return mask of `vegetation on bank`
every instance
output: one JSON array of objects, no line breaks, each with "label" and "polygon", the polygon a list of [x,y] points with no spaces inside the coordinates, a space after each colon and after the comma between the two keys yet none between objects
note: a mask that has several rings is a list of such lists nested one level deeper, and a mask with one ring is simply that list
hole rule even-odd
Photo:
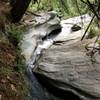
[{"label": "vegetation on bank", "polygon": [[88,12],[89,11],[87,6],[79,0],[53,0],[53,2],[50,0],[39,0],[35,3],[33,2],[35,0],[32,0],[32,2],[30,4],[29,8],[27,9],[32,12],[43,11],[50,11],[54,10],[57,11],[60,16],[65,19],[66,18],[68,18],[82,14],[84,14]]},{"label": "vegetation on bank", "polygon": [[3,35],[0,35],[0,100],[31,100],[27,98],[30,98],[29,93],[29,89],[25,81],[26,80],[25,77],[26,79],[25,73],[26,75],[26,69],[25,60],[23,56],[21,56],[21,50],[19,48],[18,44],[20,41],[22,34],[23,30],[16,28],[18,27],[14,25],[14,26],[8,28],[7,33],[9,33],[8,37],[5,37],[3,33],[0,33],[1,34]]}]

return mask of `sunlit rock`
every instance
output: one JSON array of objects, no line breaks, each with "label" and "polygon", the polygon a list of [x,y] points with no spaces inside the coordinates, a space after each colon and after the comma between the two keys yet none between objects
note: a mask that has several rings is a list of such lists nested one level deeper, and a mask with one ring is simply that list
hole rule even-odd
[{"label": "sunlit rock", "polygon": [[40,76],[40,78],[44,77],[45,78],[44,81],[47,80],[49,83],[57,88],[58,88],[67,92],[69,91],[73,93],[81,98],[81,100],[100,100],[100,56],[99,54],[95,55],[94,54],[95,61],[93,61],[91,57],[87,55],[87,52],[84,46],[84,44],[87,44],[87,42],[85,41],[81,43],[80,41],[73,43],[73,41],[71,41],[71,45],[66,42],[65,42],[62,44],[58,45],[54,45],[49,48],[42,56],[41,59],[39,59],[36,65],[33,69],[33,72]]},{"label": "sunlit rock", "polygon": [[36,47],[38,44],[38,43],[42,42],[42,38],[44,37],[54,30],[61,28],[60,24],[60,20],[57,15],[57,13],[51,12],[49,12],[49,13],[41,15],[42,16],[37,17],[37,23],[33,28],[29,29],[29,30],[23,37],[23,39],[21,43],[22,54],[22,56],[23,54],[26,59],[26,60],[30,60],[29,59],[34,51]]},{"label": "sunlit rock", "polygon": [[[81,40],[82,37],[85,32],[84,26],[89,25],[87,24],[91,21],[91,17],[87,14],[84,15],[75,17],[67,19],[68,20],[62,20],[61,23],[62,30],[58,36],[53,40],[56,41],[64,41],[77,40]],[[72,31],[73,26],[75,26],[76,25],[80,27],[81,28],[76,31]],[[88,34],[87,32],[86,36]]]}]

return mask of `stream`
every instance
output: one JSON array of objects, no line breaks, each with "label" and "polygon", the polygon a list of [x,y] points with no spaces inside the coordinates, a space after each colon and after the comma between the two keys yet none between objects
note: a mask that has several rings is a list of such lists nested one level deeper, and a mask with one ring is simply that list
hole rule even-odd
[{"label": "stream", "polygon": [[[28,82],[30,86],[31,90],[31,94],[32,100],[74,100],[72,99],[77,100],[81,100],[77,97],[79,96],[77,96],[72,93],[63,91],[56,88],[52,86],[42,78],[42,79],[36,75],[32,72],[34,64],[36,64],[36,60],[37,62],[38,60],[41,56],[41,53],[43,49],[49,47],[51,44],[52,46],[53,41],[49,39],[48,41],[47,39],[44,43],[44,45],[39,45],[35,51],[34,54],[33,58],[31,58],[31,59],[33,63],[33,65],[30,60],[28,63],[27,73],[28,77]],[[43,46],[45,48],[39,48]]]},{"label": "stream", "polygon": [[[66,41],[71,39],[75,39],[82,36],[84,32],[83,30],[79,30],[76,35],[76,32],[75,34],[71,33],[71,27],[75,24],[81,22],[81,18],[80,21],[77,17],[73,19],[63,20],[61,23],[61,27],[59,27],[59,21],[56,17],[56,21],[54,20],[50,22],[50,19],[49,21],[49,25],[47,22],[42,25],[41,24],[38,28],[32,29],[31,30],[28,34],[26,34],[23,41],[24,41],[22,45],[22,49],[23,53],[25,56],[27,60],[26,59],[27,71],[27,82],[30,88],[30,90],[31,100],[82,100],[79,97],[74,94],[74,93],[61,90],[54,87],[49,84],[44,78],[40,78],[39,76],[32,72],[34,71],[31,70],[35,70],[36,65],[38,61],[41,57],[44,52],[45,54],[45,50],[49,49],[49,47],[53,45],[54,42],[61,41]],[[45,32],[46,34],[41,36],[41,38],[37,39],[40,34],[40,32],[44,34]],[[39,40],[37,44],[36,41],[40,39],[40,42]],[[86,18],[90,20],[87,21],[90,21],[91,20],[88,18]],[[37,31],[38,29],[39,31],[38,33]],[[69,24],[72,23],[74,23],[73,24]],[[53,28],[51,27],[52,25],[53,27]],[[49,34],[46,33],[49,32]],[[67,33],[67,34],[64,33],[68,32]],[[49,31],[47,30],[50,29]],[[32,30],[36,30],[34,31]],[[35,32],[35,36],[34,34]],[[58,28],[55,28],[56,27]]]},{"label": "stream", "polygon": [[[32,72],[33,68],[35,69],[34,67],[36,63],[41,56],[41,54],[43,50],[48,48],[53,44],[53,40],[51,39],[47,39],[47,41],[45,36],[43,39],[43,41],[44,41],[42,45],[40,44],[38,45],[33,54],[31,57],[31,58],[27,63],[28,69],[27,67],[28,80],[31,88],[31,92],[32,100],[65,100],[67,99],[62,96],[59,96],[59,95],[61,91],[59,89],[59,93],[58,90],[55,91],[55,88],[47,85],[49,83],[45,83],[47,82],[42,79],[41,81],[37,76],[38,75],[36,75]],[[48,38],[52,37],[50,38],[54,37],[54,35],[50,36],[52,35],[48,36]],[[58,92],[58,94],[56,93]]]}]

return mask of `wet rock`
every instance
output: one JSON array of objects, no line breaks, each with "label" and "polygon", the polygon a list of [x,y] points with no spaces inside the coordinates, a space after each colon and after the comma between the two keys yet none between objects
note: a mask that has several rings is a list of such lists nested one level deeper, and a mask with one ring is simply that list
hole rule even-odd
[{"label": "wet rock", "polygon": [[2,95],[0,93],[0,100],[2,99]]},{"label": "wet rock", "polygon": [[[84,15],[75,17],[67,19],[68,20],[62,20],[61,23],[62,30],[54,40],[55,41],[64,41],[77,40],[75,41],[80,40],[81,40],[81,38],[85,32],[84,26],[88,25],[89,21],[90,23],[91,17],[87,14]],[[88,34],[89,33],[85,34],[88,35]]]},{"label": "wet rock", "polygon": [[37,18],[37,23],[33,28],[29,30],[30,31],[26,33],[28,34],[25,34],[21,43],[22,54],[22,56],[23,54],[26,59],[28,61],[35,49],[38,44],[38,43],[42,42],[42,38],[44,37],[54,30],[61,28],[60,24],[60,20],[57,15],[58,14],[54,12],[51,12],[44,14],[38,17]]},{"label": "wet rock", "polygon": [[94,63],[92,62],[90,57],[86,55],[86,51],[87,52],[84,47],[84,45],[88,42],[86,41],[81,43],[80,41],[73,43],[73,41],[70,41],[70,43],[66,42],[60,45],[54,45],[52,46],[46,51],[38,62],[33,71],[35,73],[46,79],[51,84],[56,87],[66,91],[68,92],[69,91],[73,92],[74,94],[79,96],[82,100],[100,100],[100,64],[100,55],[99,55],[95,58],[97,59]]},{"label": "wet rock", "polygon": [[[74,32],[71,31],[72,26],[77,23],[77,17],[73,19],[69,19],[66,21],[61,21],[61,24],[57,16],[54,17],[51,17],[45,21],[43,19],[42,23],[36,24],[36,26],[32,29],[30,30],[28,34],[24,35],[23,41],[22,44],[22,52],[26,59],[28,63],[28,65],[27,63],[29,69],[33,68],[33,72],[39,75],[42,77],[44,82],[45,80],[45,79],[51,84],[56,87],[63,90],[67,91],[67,93],[71,92],[71,94],[74,94],[85,100],[97,100],[95,99],[99,98],[99,84],[94,84],[99,82],[99,71],[97,74],[95,71],[94,66],[90,59],[91,58],[86,55],[86,51],[84,47],[85,44],[80,43],[81,37],[83,35],[84,31],[83,27],[81,30]],[[53,35],[48,39],[46,40],[42,38],[46,36],[47,35],[48,36],[52,31],[60,28],[60,24],[62,27],[62,31],[57,35],[53,37]],[[33,75],[30,75],[31,79],[32,77],[32,82],[36,82]],[[40,89],[42,89],[37,84],[32,84],[33,88],[36,86]],[[55,45],[51,46],[51,45],[56,42],[57,44],[59,41],[60,45]],[[95,63],[95,66],[99,69],[98,64],[99,63]],[[81,24],[81,19],[79,19],[78,22],[78,24]],[[50,48],[49,47],[51,48],[45,52],[44,49]],[[40,95],[41,94],[46,92],[43,92],[39,91]],[[34,89],[32,90],[36,91],[39,89]],[[94,73],[93,78],[92,76],[92,72]],[[72,24],[71,24],[67,22],[72,22]],[[89,18],[86,22],[90,20]],[[51,14],[50,14],[51,16],[53,15]],[[41,55],[42,52],[43,55]],[[68,100],[66,99],[65,99],[63,100]],[[55,33],[54,31],[53,34]],[[97,79],[98,79],[98,80],[94,80]],[[95,75],[97,75],[98,74],[98,76]]]},{"label": "wet rock", "polygon": [[71,30],[73,31],[77,31],[81,29],[81,27],[75,24],[75,25],[72,26]]}]

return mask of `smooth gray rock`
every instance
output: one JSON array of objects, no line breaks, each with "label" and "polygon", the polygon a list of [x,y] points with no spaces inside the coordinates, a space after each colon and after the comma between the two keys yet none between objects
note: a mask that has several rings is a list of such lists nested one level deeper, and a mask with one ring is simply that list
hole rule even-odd
[{"label": "smooth gray rock", "polygon": [[35,26],[28,31],[23,37],[23,39],[20,44],[21,50],[22,50],[22,54],[26,59],[26,61],[28,61],[33,53],[38,44],[38,43],[42,42],[42,38],[49,34],[54,30],[61,28],[60,24],[60,20],[57,16],[57,13],[51,12],[48,13],[40,15],[42,16],[37,17],[37,21],[35,22],[37,22]]},{"label": "smooth gray rock", "polygon": [[[85,15],[73,17],[65,20],[62,20],[60,24],[61,24],[62,30],[54,39],[54,41],[62,41],[77,40],[81,40],[82,37],[85,32],[84,26],[85,28],[89,23],[91,21],[91,17],[87,14],[85,14]],[[76,31],[72,31],[72,27],[76,25],[80,27],[82,28]],[[87,34],[85,35],[88,35],[88,31]]]},{"label": "smooth gray rock", "polygon": [[38,74],[46,79],[50,83],[56,87],[67,91],[70,91],[77,95],[83,100],[100,100],[100,56],[98,53],[95,57],[96,61],[94,62],[92,62],[90,57],[86,55],[87,51],[85,50],[85,46],[88,42],[86,41],[81,43],[81,41],[79,41],[73,44],[73,42],[67,43],[69,42],[65,42],[62,44],[58,45],[54,45],[49,48],[46,52],[44,52],[42,57],[38,61],[34,69],[33,70],[34,73]]}]

